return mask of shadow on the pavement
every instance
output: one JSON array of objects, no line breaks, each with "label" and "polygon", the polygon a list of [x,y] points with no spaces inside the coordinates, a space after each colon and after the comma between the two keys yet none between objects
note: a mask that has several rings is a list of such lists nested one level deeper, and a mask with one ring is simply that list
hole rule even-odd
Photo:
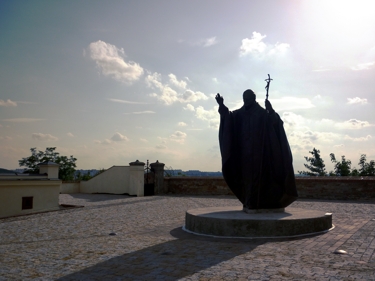
[{"label": "shadow on the pavement", "polygon": [[60,278],[59,281],[76,280],[174,280],[189,276],[200,271],[210,269],[212,270],[212,277],[209,272],[205,271],[205,277],[212,278],[215,276],[215,266],[232,259],[237,256],[252,252],[255,248],[268,242],[286,241],[297,239],[240,239],[214,238],[194,235],[183,231],[181,226],[170,231],[171,236],[175,237],[176,239],[116,257]]},{"label": "shadow on the pavement", "polygon": [[77,193],[68,194],[75,199],[83,199],[89,202],[97,202],[113,200],[124,199],[130,198],[134,198],[136,196],[132,196],[125,194],[111,194],[101,193],[89,194]]},{"label": "shadow on the pavement", "polygon": [[140,203],[145,202],[156,201],[161,200],[164,198],[162,197],[157,196],[149,197],[138,197],[139,199],[135,201],[131,201],[127,202],[126,199],[134,198],[134,196],[128,196],[120,195],[122,196],[116,195],[118,197],[111,199],[101,198],[95,199],[95,198],[94,194],[89,194],[90,196],[79,196],[79,194],[74,198],[81,199],[91,199],[85,201],[93,203],[96,202],[103,202],[112,200],[117,199],[125,199],[125,201],[118,202],[114,203],[85,205],[84,202],[78,202],[78,203],[83,205],[88,208],[92,209],[103,208],[111,206],[122,205],[127,205]]},{"label": "shadow on the pavement", "polygon": [[[97,264],[93,266],[60,278],[59,281],[74,280],[152,280],[156,278],[160,280],[176,280],[191,275],[195,273],[212,267],[235,257],[254,250],[259,245],[263,243],[258,241],[251,243],[226,243],[229,241],[218,241],[210,239],[203,239],[199,237],[196,239],[178,239],[166,242],[137,251],[122,255]],[[176,229],[172,231],[179,232],[180,230]]]}]

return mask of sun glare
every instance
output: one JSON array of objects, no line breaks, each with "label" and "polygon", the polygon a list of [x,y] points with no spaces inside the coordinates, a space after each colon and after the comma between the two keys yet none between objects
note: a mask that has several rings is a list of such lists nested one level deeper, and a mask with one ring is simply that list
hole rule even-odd
[{"label": "sun glare", "polygon": [[365,28],[369,23],[374,22],[375,16],[375,1],[371,0],[359,0],[355,1],[349,0],[327,0],[323,1],[314,1],[308,2],[315,7],[312,10],[317,13],[319,21],[320,20],[326,24],[339,29],[345,28],[352,29]]}]

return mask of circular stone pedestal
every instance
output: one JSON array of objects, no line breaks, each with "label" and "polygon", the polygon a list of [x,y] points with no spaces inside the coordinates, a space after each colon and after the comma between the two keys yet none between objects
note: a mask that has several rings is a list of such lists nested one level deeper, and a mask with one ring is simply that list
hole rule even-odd
[{"label": "circular stone pedestal", "polygon": [[284,212],[267,212],[245,213],[240,206],[230,206],[228,207],[215,207],[194,209],[186,211],[186,218],[184,230],[197,234],[204,235],[223,237],[264,238],[275,238],[299,236],[323,233],[333,228],[332,221],[332,214],[319,211],[294,208],[286,208]]}]

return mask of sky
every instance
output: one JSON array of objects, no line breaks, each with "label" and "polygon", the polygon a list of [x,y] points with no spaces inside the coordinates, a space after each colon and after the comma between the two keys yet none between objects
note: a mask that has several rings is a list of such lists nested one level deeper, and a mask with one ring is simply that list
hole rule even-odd
[{"label": "sky", "polygon": [[264,107],[266,79],[269,73],[272,79],[269,90],[269,100],[283,121],[293,156],[295,172],[304,170],[305,157],[314,148],[319,150],[328,170],[332,170],[329,154],[334,153],[338,159],[343,155],[356,167],[361,154],[366,154],[368,160],[375,160],[375,1],[323,0],[305,1],[289,0],[217,1],[213,0],[99,1],[0,1],[0,167],[10,169],[18,168],[18,159],[29,156],[32,146],[44,151],[46,147],[54,147],[62,155],[77,157],[77,169],[105,169],[115,165],[126,165],[135,160],[165,163],[167,167],[185,170],[221,171],[221,159],[218,140],[219,114],[214,96],[219,92],[230,110],[242,107],[242,93],[250,88],[257,94],[257,102]]}]

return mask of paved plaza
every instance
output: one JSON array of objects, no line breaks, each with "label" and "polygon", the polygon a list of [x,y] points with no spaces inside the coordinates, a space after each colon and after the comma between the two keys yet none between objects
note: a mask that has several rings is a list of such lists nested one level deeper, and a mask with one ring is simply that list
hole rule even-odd
[{"label": "paved plaza", "polygon": [[[289,239],[238,239],[214,238],[198,236],[184,232],[181,227],[184,223],[186,210],[195,208],[239,205],[239,201],[233,196],[170,196],[132,197],[123,195],[83,194],[61,194],[60,204],[80,205],[85,207],[4,219],[0,219],[0,280],[196,280],[375,280],[375,201],[333,201],[299,200],[290,207],[318,210],[333,213],[334,230],[321,235]],[[345,250],[348,254],[335,254],[335,250]]]}]

